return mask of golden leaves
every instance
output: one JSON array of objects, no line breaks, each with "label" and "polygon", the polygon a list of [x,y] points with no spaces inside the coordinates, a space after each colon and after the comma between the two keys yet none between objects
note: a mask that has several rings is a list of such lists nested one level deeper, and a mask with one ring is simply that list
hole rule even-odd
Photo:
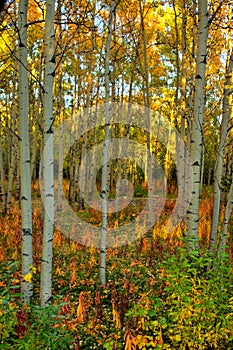
[{"label": "golden leaves", "polygon": [[136,349],[134,337],[132,334],[130,329],[127,329],[126,332],[124,339],[125,339],[125,350],[132,350]]},{"label": "golden leaves", "polygon": [[116,328],[121,328],[121,322],[119,313],[116,308],[115,302],[113,299],[112,303],[112,307],[113,321],[115,322],[116,326]]},{"label": "golden leaves", "polygon": [[84,293],[82,292],[80,292],[79,297],[79,302],[77,310],[77,317],[79,322],[84,322],[86,319],[86,310],[84,297]]},{"label": "golden leaves", "polygon": [[23,277],[26,282],[30,283],[32,279],[32,273],[30,272],[25,275]]},{"label": "golden leaves", "polygon": [[24,281],[29,282],[27,283],[31,283],[32,281],[33,274],[36,274],[36,267],[32,266],[29,266],[30,271],[23,276]]}]

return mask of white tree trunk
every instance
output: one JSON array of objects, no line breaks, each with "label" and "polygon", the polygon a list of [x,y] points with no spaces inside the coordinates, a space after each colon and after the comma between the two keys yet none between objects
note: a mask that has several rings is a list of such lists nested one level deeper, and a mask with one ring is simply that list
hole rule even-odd
[{"label": "white tree trunk", "polygon": [[16,79],[14,79],[13,94],[12,102],[11,117],[10,125],[9,144],[9,163],[8,184],[8,188],[7,193],[6,206],[7,212],[10,211],[11,201],[12,199],[13,185],[15,173],[17,154],[18,145],[18,141],[15,135],[16,135],[16,128],[17,122],[16,113],[17,115],[16,106]]},{"label": "white tree trunk", "polygon": [[[33,134],[32,148],[31,159],[31,170],[30,168],[31,175],[31,179],[33,182],[36,178],[36,166],[37,156],[38,146],[39,126],[41,121],[40,120],[40,115],[41,103],[42,103],[41,99],[41,95],[40,93],[39,97],[36,102],[35,110],[33,111],[34,115],[31,117],[35,120],[34,122],[35,127],[34,125],[35,130]],[[41,60],[39,70],[39,75],[38,79],[40,83],[41,82],[42,76],[42,58]],[[38,90],[40,89],[39,83],[37,86]]]},{"label": "white tree trunk", "polygon": [[144,94],[145,98],[145,106],[146,120],[147,126],[146,124],[147,132],[147,150],[148,154],[147,161],[147,166],[146,173],[148,184],[148,197],[149,215],[148,217],[149,221],[149,225],[150,227],[153,223],[153,206],[152,195],[153,191],[152,180],[152,167],[151,144],[151,135],[150,130],[151,126],[150,109],[150,102],[149,79],[148,61],[147,56],[147,48],[145,28],[144,21],[144,17],[143,8],[141,0],[139,0],[140,14],[140,21],[142,37],[143,45],[143,52],[144,70],[143,75],[145,79],[145,90]]},{"label": "white tree trunk", "polygon": [[21,250],[22,262],[22,277],[21,286],[22,300],[29,301],[33,294],[32,272],[31,270],[33,263],[32,240],[32,212],[31,189],[30,164],[30,149],[29,126],[29,100],[28,87],[27,54],[27,20],[28,0],[20,0],[19,5],[19,64],[19,136],[20,158],[20,176],[21,198],[22,222],[21,234],[22,240]]},{"label": "white tree trunk", "polygon": [[44,216],[44,225],[42,247],[41,273],[40,288],[40,302],[42,307],[44,307],[51,301],[52,295],[52,264],[53,242],[54,205],[54,184],[53,167],[54,163],[53,154],[53,85],[55,69],[54,42],[54,24],[55,0],[47,0],[46,5],[45,34],[44,33],[45,53],[45,67],[44,88],[43,103],[44,133],[44,147],[42,168],[43,188],[43,200],[45,209]]},{"label": "white tree trunk", "polygon": [[58,174],[57,193],[57,209],[58,211],[62,211],[62,207],[63,189],[63,165],[64,145],[63,147],[64,141],[63,118],[63,88],[62,83],[63,85],[63,78],[61,70],[59,73],[60,74],[59,78],[58,89],[58,112],[60,116],[60,120],[59,131],[60,129],[59,138],[60,140],[59,145],[58,170]]},{"label": "white tree trunk", "polygon": [[231,86],[233,63],[233,52],[230,53],[227,65],[226,74],[226,78],[224,86],[223,105],[223,109],[221,126],[220,133],[220,141],[218,147],[217,156],[215,165],[214,180],[214,203],[212,217],[212,223],[210,241],[210,251],[214,251],[216,244],[218,236],[218,230],[220,207],[220,203],[222,188],[223,163],[224,152],[228,130],[229,122],[231,115],[231,107],[229,102],[229,98],[231,91]]},{"label": "white tree trunk", "polygon": [[103,287],[106,283],[106,242],[107,236],[108,214],[108,206],[107,202],[108,196],[109,191],[107,178],[108,176],[108,156],[110,133],[110,129],[109,125],[110,121],[110,82],[109,78],[110,70],[110,55],[111,43],[113,31],[113,22],[115,7],[115,1],[112,1],[110,7],[110,11],[107,29],[108,31],[106,46],[105,51],[105,96],[106,94],[105,103],[105,140],[103,148],[103,161],[102,174],[101,185],[102,207],[102,226],[100,246],[100,282]]},{"label": "white tree trunk", "polygon": [[190,249],[198,248],[198,240],[199,204],[200,186],[201,164],[202,140],[203,136],[202,131],[204,108],[205,84],[206,79],[205,78],[207,58],[207,48],[208,26],[208,21],[207,0],[198,0],[198,23],[199,21],[198,30],[197,55],[194,98],[194,117],[192,126],[191,143],[191,157],[193,177],[192,186],[193,188],[191,201],[187,217],[189,242],[190,244]]},{"label": "white tree trunk", "polygon": [[[186,91],[187,85],[187,52],[186,48],[187,44],[186,32],[187,28],[187,15],[184,0],[182,3],[182,49],[181,72],[180,86],[181,102],[181,107],[180,105],[181,115],[180,132],[181,140],[185,141],[185,131],[187,115],[187,100],[186,102],[187,95]],[[185,170],[186,162],[185,149],[184,147],[180,147],[177,141],[177,166],[178,188],[178,199],[177,197],[178,205],[178,219],[179,221],[183,219],[185,214],[184,209],[185,194],[186,184],[187,178]],[[177,57],[177,76],[179,73],[179,61]],[[177,31],[176,39],[177,45],[179,39]],[[178,56],[178,49],[176,54]],[[176,5],[174,3],[173,7]]]},{"label": "white tree trunk", "polygon": [[231,216],[233,204],[233,172],[232,175],[232,180],[229,192],[227,198],[227,203],[225,211],[224,220],[222,226],[222,230],[220,238],[219,250],[218,251],[219,253],[223,253],[224,252],[226,247],[227,233],[228,223]]},{"label": "white tree trunk", "polygon": [[[59,141],[58,158],[58,168],[57,189],[57,205],[56,210],[61,211],[62,211],[63,189],[63,167],[64,145],[64,140],[63,115],[64,103],[63,98],[64,94],[63,87],[63,74],[62,69],[63,65],[61,64],[59,68],[58,75],[58,79],[57,90],[56,94],[58,97],[58,104],[57,108],[59,116],[60,116],[59,123],[59,137],[60,143]],[[62,23],[61,18],[62,17],[61,10],[62,3],[61,0],[58,0],[57,7],[57,19],[58,23]],[[59,26],[56,32],[57,32],[57,40],[59,40],[59,36],[62,32],[62,27],[60,24]]]},{"label": "white tree trunk", "polygon": [[6,213],[6,197],[5,180],[5,173],[3,157],[2,148],[2,128],[1,117],[0,120],[0,196],[2,200],[2,204],[1,211],[4,216]]}]

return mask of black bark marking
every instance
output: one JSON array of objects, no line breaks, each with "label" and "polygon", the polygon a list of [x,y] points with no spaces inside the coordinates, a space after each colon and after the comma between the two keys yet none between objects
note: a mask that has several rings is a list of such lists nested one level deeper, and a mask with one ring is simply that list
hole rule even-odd
[{"label": "black bark marking", "polygon": [[56,57],[57,56],[53,55],[49,62],[54,63],[56,62]]},{"label": "black bark marking", "polygon": [[52,122],[52,124],[46,132],[48,134],[53,134],[54,133],[52,128],[53,124]]},{"label": "black bark marking", "polygon": [[32,236],[32,234],[31,229],[27,228],[23,228],[22,231],[23,236]]},{"label": "black bark marking", "polygon": [[106,190],[102,190],[102,191],[100,195],[103,200],[105,195],[106,195],[107,191]]},{"label": "black bark marking", "polygon": [[193,163],[193,166],[199,166],[199,162],[197,161]]},{"label": "black bark marking", "polygon": [[202,63],[207,64],[207,55],[204,55],[204,57]]}]

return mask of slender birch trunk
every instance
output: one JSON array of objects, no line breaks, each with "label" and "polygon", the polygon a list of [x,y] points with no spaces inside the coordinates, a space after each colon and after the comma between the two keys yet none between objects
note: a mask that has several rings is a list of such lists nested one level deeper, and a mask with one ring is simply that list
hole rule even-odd
[{"label": "slender birch trunk", "polygon": [[43,178],[43,198],[45,210],[44,215],[44,223],[42,247],[41,273],[40,286],[40,302],[42,307],[44,307],[51,301],[52,295],[52,266],[53,244],[54,203],[54,184],[53,167],[54,163],[53,152],[53,86],[55,70],[54,39],[55,32],[54,27],[55,0],[47,0],[46,5],[45,34],[44,38],[45,48],[45,65],[44,88],[43,103],[44,133],[44,150],[47,150],[43,154],[43,162],[42,166]]},{"label": "slender birch trunk", "polygon": [[[182,1],[182,60],[180,64],[179,51],[179,44],[180,40],[178,20],[179,18],[177,11],[176,5],[176,1],[174,0],[172,2],[174,13],[175,40],[176,73],[175,96],[175,104],[174,113],[175,111],[174,121],[176,129],[178,130],[178,120],[180,108],[181,107],[181,120],[180,127],[181,140],[184,141],[185,133],[186,102],[186,71],[185,67],[186,61],[186,21],[187,23],[185,5]],[[183,143],[179,142],[178,135],[176,135],[176,142],[177,164],[177,176],[178,194],[177,201],[178,207],[177,218],[179,223],[184,217],[185,197],[185,168],[186,164],[185,159],[185,147],[183,147]],[[181,93],[181,105],[179,107],[179,93]],[[169,155],[169,147],[167,147],[167,152],[166,156]],[[170,129],[169,132],[169,136],[168,140],[170,140]],[[171,115],[171,122],[172,120],[172,113]],[[166,172],[165,175],[166,178]]]},{"label": "slender birch trunk", "polygon": [[60,139],[59,145],[59,149],[58,154],[59,152],[58,161],[58,174],[57,193],[57,209],[58,211],[62,211],[62,207],[63,189],[63,163],[64,145],[63,147],[64,140],[63,119],[63,78],[61,70],[59,73],[58,92],[58,111],[60,119],[59,132],[59,141]]},{"label": "slender birch trunk", "polygon": [[110,71],[110,55],[111,43],[113,31],[113,22],[115,7],[115,1],[112,1],[110,7],[110,11],[107,29],[108,31],[107,40],[105,50],[105,114],[105,140],[103,148],[103,161],[102,174],[101,185],[102,207],[102,226],[100,246],[100,282],[103,287],[106,283],[106,242],[107,236],[108,214],[108,197],[109,191],[107,178],[108,176],[108,166],[109,168],[108,160],[108,156],[110,133],[110,129],[109,125],[110,121],[110,81],[109,77]]},{"label": "slender birch trunk", "polygon": [[6,206],[7,212],[10,211],[11,202],[12,198],[13,186],[15,174],[16,165],[17,153],[18,144],[17,146],[18,141],[16,135],[16,128],[17,122],[16,113],[17,115],[16,108],[16,79],[14,80],[13,93],[12,105],[11,116],[10,126],[9,143],[9,155],[10,153],[9,162],[8,183],[7,197],[6,202]]},{"label": "slender birch trunk", "polygon": [[148,198],[149,214],[148,218],[150,227],[153,223],[153,208],[152,195],[153,191],[152,182],[152,167],[151,144],[151,134],[150,130],[151,126],[150,107],[150,103],[149,80],[148,60],[147,55],[147,46],[145,29],[143,9],[141,0],[139,0],[140,14],[140,21],[142,37],[143,45],[143,52],[144,70],[145,88],[144,94],[146,119],[147,139],[147,166],[146,172],[148,184]]},{"label": "slender birch trunk", "polygon": [[31,188],[30,165],[30,148],[29,125],[29,102],[27,60],[27,22],[28,0],[20,0],[19,5],[19,38],[20,42],[19,49],[19,136],[20,158],[20,180],[21,194],[22,226],[21,231],[22,243],[21,247],[22,267],[22,278],[21,285],[22,301],[28,301],[32,298],[33,292],[32,274],[31,270],[33,263],[32,240],[32,211]]},{"label": "slender birch trunk", "polygon": [[75,148],[73,148],[77,145],[73,145],[72,149],[70,151],[69,171],[69,184],[68,197],[69,203],[74,203],[74,191],[75,185],[74,187],[75,173],[75,165],[74,158]]},{"label": "slender birch trunk", "polygon": [[0,196],[2,199],[2,205],[1,212],[4,216],[5,215],[7,210],[6,203],[6,196],[5,179],[5,170],[3,158],[2,147],[2,128],[1,117],[0,119]]},{"label": "slender birch trunk", "polygon": [[227,196],[227,203],[224,216],[224,220],[222,226],[222,231],[221,233],[219,246],[218,253],[222,254],[225,251],[226,247],[227,235],[228,223],[231,216],[233,204],[233,171],[232,173],[232,180],[229,192]]},{"label": "slender birch trunk", "polygon": [[[56,94],[58,97],[58,103],[57,107],[59,118],[59,135],[58,158],[58,172],[57,185],[56,183],[57,189],[57,205],[56,210],[61,211],[62,211],[63,189],[63,167],[64,145],[64,127],[63,125],[64,115],[63,111],[64,107],[63,93],[64,95],[63,86],[63,80],[62,63],[60,67],[59,66],[58,77],[57,90]],[[62,4],[61,0],[58,0],[57,5],[57,12],[56,19],[58,23],[62,22],[61,17],[62,19]],[[62,32],[62,25],[60,23],[59,25],[56,32],[57,34],[57,40],[59,40],[59,37]]]},{"label": "slender birch trunk", "polygon": [[188,228],[188,237],[191,249],[198,249],[198,238],[199,208],[200,185],[201,167],[202,137],[203,139],[202,130],[204,110],[205,81],[206,83],[205,73],[206,75],[207,51],[208,21],[207,0],[198,0],[198,23],[199,21],[198,30],[197,54],[195,84],[194,101],[194,117],[192,126],[191,143],[191,157],[193,177],[191,202],[187,216]]},{"label": "slender birch trunk", "polygon": [[201,164],[201,170],[200,185],[200,192],[202,192],[203,186],[204,175],[205,159],[205,148],[203,143],[202,147]]},{"label": "slender birch trunk", "polygon": [[[41,99],[40,85],[38,83],[37,87],[39,94],[39,98],[37,99],[33,119],[35,119],[35,130],[33,134],[32,148],[31,159],[31,170],[30,168],[31,175],[31,179],[33,182],[36,178],[36,165],[38,146],[39,127],[40,123],[41,105],[42,102]],[[39,75],[38,80],[41,81],[42,73],[42,58],[40,63],[39,70]]]},{"label": "slender birch trunk", "polygon": [[[218,229],[220,209],[220,204],[222,188],[223,163],[224,152],[228,130],[229,122],[231,115],[231,107],[229,102],[229,98],[231,90],[232,80],[233,58],[233,53],[232,50],[227,63],[226,74],[226,78],[224,86],[223,105],[223,109],[221,126],[220,131],[220,141],[218,147],[217,156],[215,165],[214,178],[214,203],[212,217],[212,223],[210,241],[210,251],[213,252],[216,247],[217,240],[218,236]],[[221,250],[224,248],[222,246]]]},{"label": "slender birch trunk", "polygon": [[[17,158],[16,163],[17,161],[16,168],[16,174],[15,191],[15,199],[19,201],[20,202],[20,194],[21,188],[20,171],[20,153],[18,149],[17,152]],[[30,138],[29,140],[29,145],[30,143]],[[19,204],[20,207],[20,203]],[[31,187],[31,184],[30,185]]]},{"label": "slender birch trunk", "polygon": [[[181,96],[181,119],[180,132],[181,140],[185,141],[185,128],[187,120],[187,103],[186,101],[187,95],[186,91],[187,85],[187,37],[186,37],[187,23],[186,0],[182,1],[182,51],[181,74],[180,90]],[[185,147],[178,147],[177,151],[178,153],[177,162],[178,186],[178,220],[182,220],[185,214],[184,210],[185,196],[187,185],[188,178],[185,170],[186,168],[186,160]]]}]

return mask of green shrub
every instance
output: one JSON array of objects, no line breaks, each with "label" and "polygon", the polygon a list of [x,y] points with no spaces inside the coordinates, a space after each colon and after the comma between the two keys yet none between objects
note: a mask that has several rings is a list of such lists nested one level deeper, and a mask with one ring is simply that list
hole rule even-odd
[{"label": "green shrub", "polygon": [[144,337],[144,346],[138,345],[138,349],[175,349],[179,350],[196,349],[200,350],[213,349],[226,349],[233,348],[233,280],[231,268],[227,263],[227,259],[221,261],[216,258],[211,258],[213,269],[208,271],[210,259],[207,254],[199,256],[194,253],[190,256],[185,249],[179,247],[178,252],[164,260],[159,267],[160,271],[160,276],[157,282],[157,286],[162,286],[162,291],[160,295],[150,298],[149,306],[144,308],[136,307],[128,313],[128,316],[137,320],[135,329]]},{"label": "green shrub", "polygon": [[22,350],[33,349],[63,349],[65,350],[75,348],[74,342],[75,336],[71,331],[66,329],[65,323],[63,323],[64,319],[59,314],[61,307],[65,304],[55,300],[54,304],[43,309],[36,305],[28,305],[20,302],[19,284],[15,284],[14,274],[18,265],[15,261],[1,264],[0,271],[2,278],[0,293],[0,349]]}]

